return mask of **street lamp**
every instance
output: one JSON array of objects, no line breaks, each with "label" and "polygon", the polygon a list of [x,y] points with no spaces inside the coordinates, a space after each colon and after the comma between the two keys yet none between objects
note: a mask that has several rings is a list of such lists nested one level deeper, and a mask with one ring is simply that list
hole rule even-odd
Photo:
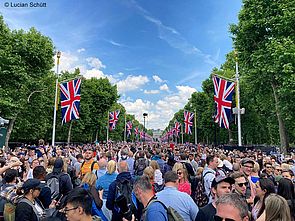
[{"label": "street lamp", "polygon": [[55,94],[54,112],[53,123],[52,141],[52,147],[56,146],[55,145],[55,133],[56,119],[57,105],[57,101],[58,97],[57,99],[58,87],[58,81],[59,67],[59,63],[61,55],[61,53],[59,50],[56,55],[57,56],[57,60],[56,77]]},{"label": "street lamp", "polygon": [[145,141],[145,118],[149,115],[147,113],[143,113],[144,123],[144,143]]}]

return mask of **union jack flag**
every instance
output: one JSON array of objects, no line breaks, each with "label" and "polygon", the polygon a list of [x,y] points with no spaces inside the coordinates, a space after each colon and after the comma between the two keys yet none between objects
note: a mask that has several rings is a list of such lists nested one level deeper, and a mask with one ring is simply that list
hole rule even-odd
[{"label": "union jack flag", "polygon": [[179,122],[175,122],[174,131],[175,134],[178,138],[179,134],[181,125]]},{"label": "union jack flag", "polygon": [[185,110],[184,112],[184,116],[185,132],[187,134],[192,134],[192,130],[194,115],[194,113],[190,112]]},{"label": "union jack flag", "polygon": [[229,127],[229,120],[231,117],[231,108],[233,92],[235,87],[235,83],[234,82],[230,82],[216,76],[213,76],[214,92],[215,112],[214,117],[214,121],[220,125],[218,126],[228,129]]},{"label": "union jack flag", "polygon": [[137,126],[134,130],[134,133],[136,137],[138,136],[139,132],[139,130]]},{"label": "union jack flag", "polygon": [[74,80],[67,82],[59,84],[60,90],[61,91],[60,95],[61,101],[62,119],[62,123],[66,123],[72,120],[73,119],[79,119],[80,100],[81,86],[81,79],[74,79]]},{"label": "union jack flag", "polygon": [[110,131],[115,129],[117,121],[118,121],[119,113],[120,115],[120,110],[115,110],[117,111],[109,112],[109,125]]},{"label": "union jack flag", "polygon": [[145,138],[145,132],[144,131],[140,131],[140,137],[141,139]]},{"label": "union jack flag", "polygon": [[132,128],[132,122],[130,121],[126,123],[127,136],[128,138],[131,134]]}]

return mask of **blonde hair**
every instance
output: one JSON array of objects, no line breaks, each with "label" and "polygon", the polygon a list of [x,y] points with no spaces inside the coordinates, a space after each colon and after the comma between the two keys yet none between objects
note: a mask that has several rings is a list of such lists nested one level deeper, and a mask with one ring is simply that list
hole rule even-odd
[{"label": "blonde hair", "polygon": [[286,200],[282,197],[276,194],[270,194],[265,200],[265,216],[267,221],[289,221],[291,220],[290,209]]},{"label": "blonde hair", "polygon": [[198,167],[196,172],[196,176],[201,176],[203,172],[204,168],[202,167]]},{"label": "blonde hair", "polygon": [[159,169],[160,169],[159,164],[158,165],[157,161],[153,160],[150,162],[150,165],[154,170]]},{"label": "blonde hair", "polygon": [[114,160],[110,160],[107,164],[107,173],[112,174],[116,171],[116,162]]},{"label": "blonde hair", "polygon": [[183,168],[179,168],[177,171],[177,172],[180,171],[182,172],[184,181],[188,181],[188,174],[187,169]]},{"label": "blonde hair", "polygon": [[281,166],[282,170],[289,170],[290,169],[290,165],[286,163],[282,163]]},{"label": "blonde hair", "polygon": [[184,168],[182,163],[178,162],[176,162],[173,167],[172,170],[173,171],[177,173],[178,169]]},{"label": "blonde hair", "polygon": [[95,185],[96,179],[97,179],[95,174],[91,173],[93,172],[89,172],[85,174],[82,180],[82,183],[85,183],[91,186]]},{"label": "blonde hair", "polygon": [[258,163],[256,162],[255,161],[252,171],[255,173],[257,173],[260,169],[260,167]]},{"label": "blonde hair", "polygon": [[150,166],[149,166],[145,168],[143,172],[143,175],[145,175],[149,177],[149,179],[153,181],[154,179],[154,169]]},{"label": "blonde hair", "polygon": [[67,162],[71,160],[70,159],[65,157],[66,158],[62,158],[63,162],[63,172],[67,173],[68,169],[69,162]]}]

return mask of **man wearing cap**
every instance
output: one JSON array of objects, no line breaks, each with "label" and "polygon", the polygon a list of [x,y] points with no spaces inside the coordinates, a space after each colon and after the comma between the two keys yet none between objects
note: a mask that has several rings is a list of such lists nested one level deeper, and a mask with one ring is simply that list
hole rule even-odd
[{"label": "man wearing cap", "polygon": [[[252,171],[255,163],[252,159],[248,158],[243,158],[240,163],[241,163],[241,167],[240,170],[248,180],[248,182],[251,178],[250,179],[251,173]],[[251,193],[254,193],[254,190],[250,189],[253,187],[250,184],[250,183],[247,184],[246,195],[247,203],[252,204],[254,200],[254,196],[251,196]]]},{"label": "man wearing cap", "polygon": [[216,176],[214,180],[212,182],[212,186],[211,190],[212,194],[214,197],[213,202],[200,209],[195,220],[198,221],[205,221],[203,220],[210,221],[214,221],[214,216],[216,213],[216,201],[222,196],[226,194],[231,192],[232,186],[235,182],[233,178],[225,176],[222,174]]},{"label": "man wearing cap", "polygon": [[[18,221],[18,220],[25,221],[38,221],[43,217],[45,216],[45,210],[42,204],[37,198],[39,196],[41,188],[41,184],[39,180],[32,178],[33,179],[29,179],[23,184],[22,189],[24,193],[24,197],[18,202],[15,211],[15,220]],[[48,207],[52,208],[55,206],[55,202],[54,202]],[[52,210],[51,213],[53,212]],[[49,213],[48,216],[50,215]]]},{"label": "man wearing cap", "polygon": [[173,171],[169,171],[164,175],[165,185],[164,190],[160,191],[156,195],[159,200],[164,203],[166,207],[170,207],[169,206],[173,208],[181,215],[183,219],[187,221],[191,220],[195,220],[196,217],[199,210],[197,206],[191,197],[186,193],[181,192],[176,188],[178,188],[179,180],[177,173]]}]

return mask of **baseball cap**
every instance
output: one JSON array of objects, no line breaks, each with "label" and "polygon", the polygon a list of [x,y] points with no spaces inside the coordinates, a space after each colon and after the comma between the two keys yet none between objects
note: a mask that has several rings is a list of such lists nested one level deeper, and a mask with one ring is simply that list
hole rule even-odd
[{"label": "baseball cap", "polygon": [[235,180],[233,178],[226,176],[222,174],[218,175],[214,178],[214,179],[212,183],[212,187],[218,186],[216,185],[220,183],[222,182],[225,182],[231,184],[231,185],[235,183]]},{"label": "baseball cap", "polygon": [[241,161],[241,165],[243,165],[247,163],[250,163],[254,165],[255,163],[252,159],[248,158],[243,158]]},{"label": "baseball cap", "polygon": [[40,181],[38,179],[32,178],[34,179],[29,179],[26,181],[24,183],[22,187],[22,189],[26,192],[31,189],[41,188],[41,186],[42,186]]}]

